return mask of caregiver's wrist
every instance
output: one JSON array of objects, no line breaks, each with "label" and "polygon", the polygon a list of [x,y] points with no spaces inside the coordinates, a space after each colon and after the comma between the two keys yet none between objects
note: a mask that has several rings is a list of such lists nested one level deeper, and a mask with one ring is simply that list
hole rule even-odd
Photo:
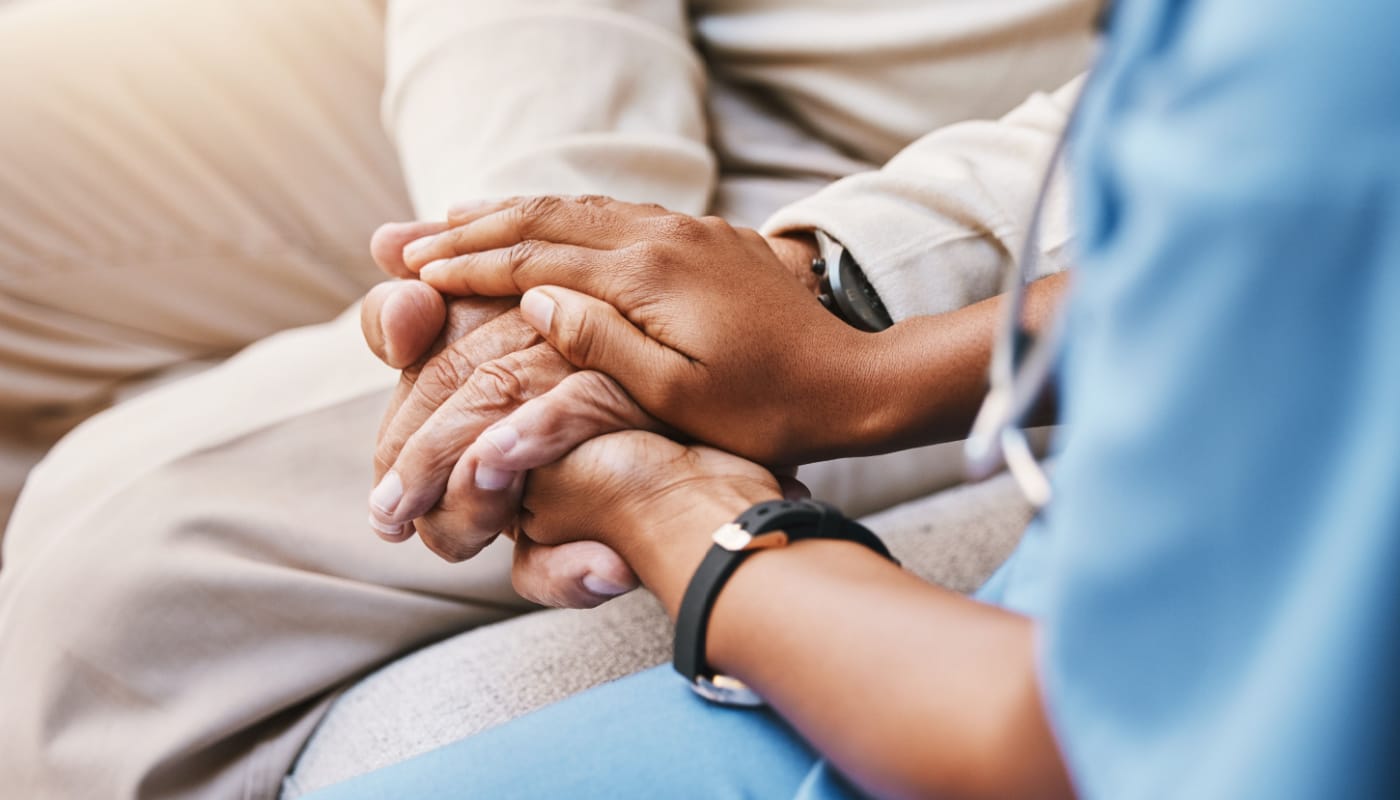
[{"label": "caregiver's wrist", "polygon": [[918,368],[918,363],[909,361],[900,354],[905,343],[900,341],[904,332],[894,327],[876,333],[856,331],[847,346],[851,367],[842,376],[840,392],[849,402],[842,419],[840,436],[849,448],[843,455],[860,456],[885,452],[888,442],[909,423],[902,418],[901,409],[890,401],[893,396]]},{"label": "caregiver's wrist", "polygon": [[609,544],[622,555],[646,586],[658,597],[669,616],[674,619],[686,587],[713,542],[712,535],[720,526],[732,521],[754,504],[782,497],[775,479],[762,480],[725,477],[700,479],[676,487],[634,516],[626,532]]},{"label": "caregiver's wrist", "polygon": [[853,445],[839,456],[870,455],[965,438],[985,390],[994,315],[990,320],[968,319],[968,310],[982,315],[988,310],[979,305],[937,316],[912,317],[879,333],[865,334],[852,361],[860,364],[846,379],[839,396],[857,398],[844,418],[843,436]]},{"label": "caregiver's wrist", "polygon": [[794,394],[797,398],[781,429],[782,443],[779,449],[790,457],[773,462],[794,465],[841,457],[866,455],[878,452],[888,429],[899,424],[891,416],[887,401],[892,387],[907,379],[911,365],[900,364],[888,351],[895,341],[892,329],[879,333],[869,333],[853,327],[831,314],[811,336],[812,350],[803,360],[802,375],[796,382],[800,387]]},{"label": "caregiver's wrist", "polygon": [[820,281],[818,276],[812,269],[813,260],[818,257],[819,251],[815,235],[808,231],[793,231],[765,237],[770,247],[789,272],[815,297],[820,293]]}]

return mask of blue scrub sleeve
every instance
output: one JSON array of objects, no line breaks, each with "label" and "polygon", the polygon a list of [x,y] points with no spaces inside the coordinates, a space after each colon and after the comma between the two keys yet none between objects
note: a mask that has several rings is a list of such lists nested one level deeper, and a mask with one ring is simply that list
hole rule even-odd
[{"label": "blue scrub sleeve", "polygon": [[1039,656],[1048,711],[1080,791],[1085,797],[1295,798],[1392,796],[1400,777],[1400,296],[1400,5],[1389,0],[1275,0],[1271,2],[1128,0],[1119,4],[1101,71],[1091,82],[1072,153],[1082,256],[1060,394],[1067,434],[1055,474],[1057,498],[1045,517],[1053,543]]}]

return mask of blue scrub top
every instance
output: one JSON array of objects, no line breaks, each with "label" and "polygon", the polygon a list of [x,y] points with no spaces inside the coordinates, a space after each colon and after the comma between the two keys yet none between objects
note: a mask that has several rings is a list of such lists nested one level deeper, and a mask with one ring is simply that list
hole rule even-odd
[{"label": "blue scrub top", "polygon": [[1060,391],[1067,432],[1055,474],[1056,500],[1029,545],[1041,552],[1030,606],[1041,619],[1041,674],[1052,724],[1083,796],[1105,798],[1400,798],[1400,343],[1400,4],[1392,0],[1273,0],[1266,2],[1126,0],[1116,12],[1100,71],[1091,83],[1071,152],[1082,258]]}]

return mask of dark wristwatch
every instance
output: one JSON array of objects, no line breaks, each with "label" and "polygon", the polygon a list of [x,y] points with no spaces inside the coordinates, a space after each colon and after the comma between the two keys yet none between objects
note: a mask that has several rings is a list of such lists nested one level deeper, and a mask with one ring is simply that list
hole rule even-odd
[{"label": "dark wristwatch", "polygon": [[811,268],[820,280],[820,301],[830,310],[849,324],[867,332],[877,332],[893,326],[893,319],[871,284],[849,251],[837,241],[822,231],[813,231],[817,244],[818,256],[812,260]]},{"label": "dark wristwatch", "polygon": [[687,587],[676,622],[674,666],[696,693],[709,700],[723,705],[760,706],[764,701],[739,680],[715,673],[705,662],[708,623],[714,604],[725,584],[741,563],[758,550],[783,546],[804,539],[831,539],[855,542],[898,564],[878,537],[862,525],[846,517],[833,507],[813,500],[773,500],[757,504],[713,533],[714,543]]}]

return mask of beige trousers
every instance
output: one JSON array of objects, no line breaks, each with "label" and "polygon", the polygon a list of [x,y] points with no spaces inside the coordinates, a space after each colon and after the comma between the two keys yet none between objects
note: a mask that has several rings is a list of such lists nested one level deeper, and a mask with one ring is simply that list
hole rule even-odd
[{"label": "beige trousers", "polygon": [[377,224],[411,215],[402,179],[377,115],[382,76],[382,12],[376,2],[200,2],[195,13],[181,0],[120,2],[36,0],[0,11],[0,390],[0,519],[7,514],[23,473],[65,429],[113,400],[125,385],[195,359],[220,358],[275,332],[329,319],[355,301],[379,277],[364,244]]},{"label": "beige trousers", "polygon": [[[508,586],[509,551],[497,546],[465,565],[446,565],[415,544],[390,547],[369,534],[364,522],[373,435],[394,375],[365,352],[352,304],[378,277],[365,246],[377,223],[412,216],[403,179],[377,115],[383,78],[383,8],[373,0],[32,0],[0,9],[0,516],[39,457],[7,530],[0,590],[0,793],[16,798],[271,797],[334,689],[418,645],[528,609]],[[924,491],[945,477],[886,461],[882,471],[837,467],[814,473],[825,496],[874,508]],[[751,209],[747,221],[808,190],[810,181],[724,181],[719,196]],[[150,383],[199,363],[224,360],[216,366],[151,389]]]}]

